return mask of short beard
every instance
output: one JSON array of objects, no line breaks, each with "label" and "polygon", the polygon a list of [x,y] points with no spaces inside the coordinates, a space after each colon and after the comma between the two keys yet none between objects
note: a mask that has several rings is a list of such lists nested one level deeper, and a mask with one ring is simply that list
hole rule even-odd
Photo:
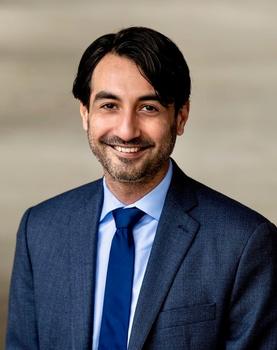
[{"label": "short beard", "polygon": [[103,167],[105,173],[107,173],[116,181],[124,183],[149,183],[162,168],[169,159],[175,145],[176,139],[176,124],[174,123],[171,127],[169,132],[166,138],[166,142],[163,143],[161,148],[154,159],[146,159],[142,165],[137,169],[131,166],[136,162],[133,160],[122,157],[118,157],[122,164],[118,165],[113,164],[103,151],[104,148],[111,147],[108,145],[126,145],[142,147],[153,147],[154,145],[152,141],[144,138],[137,138],[127,142],[117,137],[107,138],[103,138],[99,141],[102,146],[102,150],[100,147],[96,146],[97,144],[90,133],[88,127],[88,132],[87,132],[89,144],[92,151]]}]

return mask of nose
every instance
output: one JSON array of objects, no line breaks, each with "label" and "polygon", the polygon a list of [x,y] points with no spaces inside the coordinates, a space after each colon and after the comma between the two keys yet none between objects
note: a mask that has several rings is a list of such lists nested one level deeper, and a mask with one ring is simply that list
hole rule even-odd
[{"label": "nose", "polygon": [[131,140],[140,136],[139,120],[135,112],[131,110],[126,110],[128,111],[122,111],[118,117],[117,124],[115,132],[116,136],[127,142]]}]

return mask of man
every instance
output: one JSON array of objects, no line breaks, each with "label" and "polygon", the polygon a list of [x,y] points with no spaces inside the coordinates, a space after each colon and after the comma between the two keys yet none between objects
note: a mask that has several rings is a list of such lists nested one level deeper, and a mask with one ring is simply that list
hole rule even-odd
[{"label": "man", "polygon": [[29,209],[23,217],[18,234],[10,295],[9,319],[6,344],[8,349],[77,349],[127,349],[131,350],[150,349],[238,350],[277,349],[277,238],[275,226],[262,216],[219,193],[187,177],[170,158],[177,135],[182,136],[189,112],[190,80],[188,67],[180,51],[172,41],[154,30],[133,26],[116,34],[104,35],[91,44],[82,56],[72,92],[79,101],[83,127],[87,133],[91,149],[103,167],[104,178],[58,196]]}]

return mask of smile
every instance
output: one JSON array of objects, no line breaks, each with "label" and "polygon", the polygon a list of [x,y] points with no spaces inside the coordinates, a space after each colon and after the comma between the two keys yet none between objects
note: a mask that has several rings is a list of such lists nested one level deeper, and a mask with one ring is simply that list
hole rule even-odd
[{"label": "smile", "polygon": [[122,153],[136,153],[140,151],[141,149],[142,148],[136,147],[127,147],[117,146],[113,146],[114,149]]}]

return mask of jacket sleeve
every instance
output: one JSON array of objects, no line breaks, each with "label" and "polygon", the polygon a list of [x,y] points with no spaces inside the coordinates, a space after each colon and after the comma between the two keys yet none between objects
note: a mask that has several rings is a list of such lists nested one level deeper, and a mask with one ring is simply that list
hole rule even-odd
[{"label": "jacket sleeve", "polygon": [[239,263],[232,293],[227,329],[225,350],[272,350],[277,349],[277,231],[275,226],[270,223],[264,223],[259,225],[249,239],[245,247]]},{"label": "jacket sleeve", "polygon": [[28,250],[27,233],[29,215],[31,210],[27,210],[22,219],[20,225],[17,235],[17,239],[15,255],[10,287],[9,306],[8,320],[6,340],[6,350],[21,350],[25,349],[32,350],[39,349],[36,320],[33,280],[32,267]]}]

